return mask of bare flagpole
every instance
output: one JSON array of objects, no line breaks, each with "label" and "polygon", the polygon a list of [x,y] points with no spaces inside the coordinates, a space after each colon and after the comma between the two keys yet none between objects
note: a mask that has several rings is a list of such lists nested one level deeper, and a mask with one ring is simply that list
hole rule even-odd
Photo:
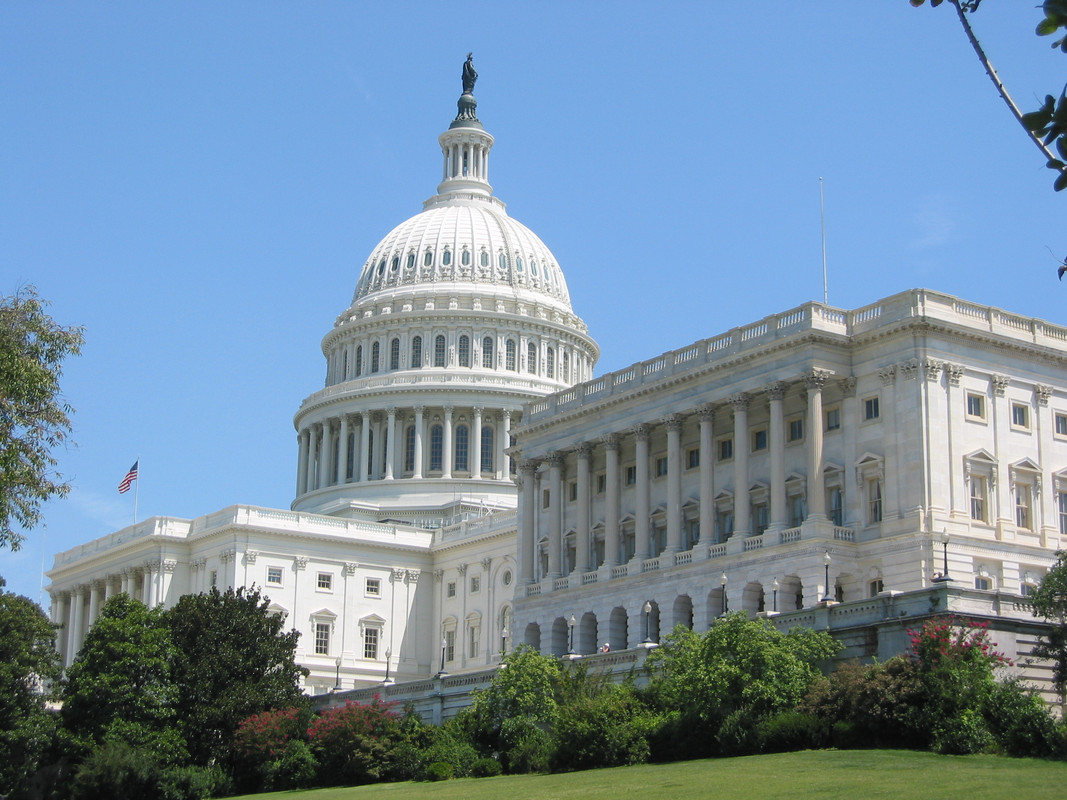
[{"label": "bare flagpole", "polygon": [[138,507],[139,495],[140,473],[140,456],[138,455],[136,463],[138,470],[135,489],[134,521],[134,525],[136,525],[138,520]]},{"label": "bare flagpole", "polygon": [[828,289],[827,272],[826,249],[825,218],[825,213],[823,183],[823,178],[819,177],[820,191],[820,204],[821,226],[822,259],[824,304],[828,305]]}]

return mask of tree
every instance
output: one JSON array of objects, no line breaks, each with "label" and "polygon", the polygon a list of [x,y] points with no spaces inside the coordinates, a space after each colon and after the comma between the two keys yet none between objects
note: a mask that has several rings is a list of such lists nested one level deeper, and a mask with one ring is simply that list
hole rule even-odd
[{"label": "tree", "polygon": [[[1041,109],[1025,114],[1019,109],[1003,84],[978,40],[967,18],[967,14],[976,12],[983,0],[947,0],[955,9],[966,35],[988,75],[1011,112],[1046,159],[1047,166],[1058,173],[1054,186],[1055,192],[1067,188],[1067,108],[1067,87],[1062,91],[1058,100],[1051,95],[1047,95]],[[1037,26],[1036,33],[1040,36],[1053,35],[1061,28],[1067,28],[1067,0],[1044,0],[1042,7],[1044,17]],[[1053,47],[1067,53],[1067,36],[1054,41]],[[926,0],[910,0],[911,5],[917,7],[924,4]],[[946,0],[931,0],[932,8],[940,5]],[[1055,142],[1059,155],[1054,154],[1048,147]]]},{"label": "tree", "polygon": [[68,670],[62,696],[63,702],[62,717],[64,726],[83,755],[104,743],[119,743],[147,751],[166,761],[180,761],[183,756],[181,742],[175,731],[179,694],[170,668],[177,654],[161,609],[150,609],[123,593],[108,599],[85,639],[85,644]]},{"label": "tree", "polygon": [[165,615],[175,647],[174,679],[178,689],[181,712],[180,723],[193,763],[202,765],[230,759],[230,746],[239,724],[248,717],[268,710],[301,706],[306,701],[299,687],[299,679],[308,672],[295,664],[295,651],[299,634],[296,630],[284,631],[284,617],[269,611],[269,599],[261,596],[258,590],[229,589],[223,594],[213,587],[210,593],[184,596]]},{"label": "tree", "polygon": [[16,524],[23,529],[31,529],[40,521],[40,505],[51,497],[65,495],[70,488],[53,469],[57,463],[50,451],[66,440],[71,430],[69,415],[73,409],[62,400],[59,388],[62,363],[67,356],[79,353],[83,342],[82,329],[59,326],[44,310],[46,306],[31,285],[0,299],[0,546],[17,550],[25,537],[13,528]]},{"label": "tree", "polygon": [[3,591],[4,581],[0,576],[0,794],[6,795],[22,789],[37,769],[41,755],[52,739],[53,722],[45,707],[50,682],[59,677],[58,657],[54,648],[55,628],[37,604],[23,596]]},{"label": "tree", "polygon": [[1053,665],[1053,681],[1061,700],[1061,704],[1067,702],[1067,613],[1067,551],[1062,550],[1057,552],[1057,561],[1041,580],[1040,584],[1031,597],[1034,615],[1042,618],[1049,624],[1049,628],[1040,638],[1032,652],[1035,656],[1051,661]]}]

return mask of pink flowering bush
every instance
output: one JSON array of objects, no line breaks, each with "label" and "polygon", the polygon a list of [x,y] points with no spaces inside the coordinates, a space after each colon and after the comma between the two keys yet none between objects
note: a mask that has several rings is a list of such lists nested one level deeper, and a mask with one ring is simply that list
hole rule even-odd
[{"label": "pink flowering bush", "polygon": [[394,711],[395,704],[382,702],[376,696],[372,703],[365,705],[349,701],[343,706],[326,710],[312,722],[307,732],[310,744],[321,765],[320,779],[323,784],[357,785],[390,779],[394,749],[403,741],[402,716]]}]

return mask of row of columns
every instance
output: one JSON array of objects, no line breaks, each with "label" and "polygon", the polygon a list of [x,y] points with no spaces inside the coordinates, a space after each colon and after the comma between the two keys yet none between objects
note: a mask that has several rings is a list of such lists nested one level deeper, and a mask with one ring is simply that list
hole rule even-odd
[{"label": "row of columns", "polygon": [[[749,393],[736,393],[722,405],[705,404],[695,409],[699,422],[700,545],[709,543],[714,527],[715,492],[714,467],[716,458],[713,428],[716,412],[724,407],[733,411],[734,538],[751,535],[748,423]],[[538,537],[536,529],[538,484],[547,490],[548,569],[550,578],[561,577],[563,478],[563,466],[568,451],[557,451],[542,459],[525,459],[519,462],[522,515],[519,534],[521,581],[534,583]],[[826,519],[823,443],[822,392],[831,372],[815,368],[803,377],[807,392],[806,444],[808,456],[807,519]],[[780,381],[768,386],[770,470],[770,530],[782,530],[789,526],[785,479],[785,431],[783,401],[788,384]],[[623,433],[634,440],[636,494],[634,498],[635,560],[651,557],[651,495],[649,438],[653,425],[640,424]],[[667,530],[666,553],[683,550],[682,474],[683,470],[681,431],[686,416],[674,413],[659,422],[667,428]],[[597,440],[605,455],[605,567],[620,564],[620,498],[619,453],[622,435],[613,432]],[[577,507],[575,572],[589,571],[591,506],[590,461],[594,443],[584,442],[575,446]],[[543,463],[548,464],[545,472],[537,473]],[[854,395],[854,380],[849,384]]]},{"label": "row of columns", "polygon": [[52,621],[61,628],[56,644],[60,651],[64,668],[70,665],[84,643],[86,633],[98,618],[104,603],[115,594],[124,593],[134,597],[149,607],[153,607],[165,600],[170,576],[174,571],[177,561],[169,560],[151,561],[142,567],[126,567],[119,574],[74,587],[68,590],[52,592]]},{"label": "row of columns", "polygon": [[[414,438],[411,479],[427,477],[430,465],[426,438],[428,434],[426,406],[417,406],[409,409],[388,408],[384,411],[363,411],[309,424],[300,430],[297,487],[297,495],[339,484],[377,480],[392,480],[405,474],[403,452],[406,442],[406,428],[413,425]],[[483,407],[470,408],[468,467],[469,479],[482,480],[482,429],[484,424],[493,424],[493,446],[491,479],[506,480],[509,476],[509,460],[505,452],[510,443],[512,410],[504,409],[487,414]],[[433,477],[453,478],[455,470],[455,429],[457,425],[454,406],[441,408],[442,440],[440,474]],[[349,464],[349,436],[356,436],[353,451],[354,464]],[[396,447],[402,433],[401,448]],[[371,435],[374,431],[372,454]]]}]

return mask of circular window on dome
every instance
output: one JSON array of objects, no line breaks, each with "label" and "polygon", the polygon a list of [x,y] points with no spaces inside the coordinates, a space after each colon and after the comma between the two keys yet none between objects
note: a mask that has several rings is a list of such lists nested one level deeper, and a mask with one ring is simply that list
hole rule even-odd
[{"label": "circular window on dome", "polygon": [[504,586],[510,586],[513,578],[511,570],[506,570],[503,574],[502,578],[502,582]]}]

